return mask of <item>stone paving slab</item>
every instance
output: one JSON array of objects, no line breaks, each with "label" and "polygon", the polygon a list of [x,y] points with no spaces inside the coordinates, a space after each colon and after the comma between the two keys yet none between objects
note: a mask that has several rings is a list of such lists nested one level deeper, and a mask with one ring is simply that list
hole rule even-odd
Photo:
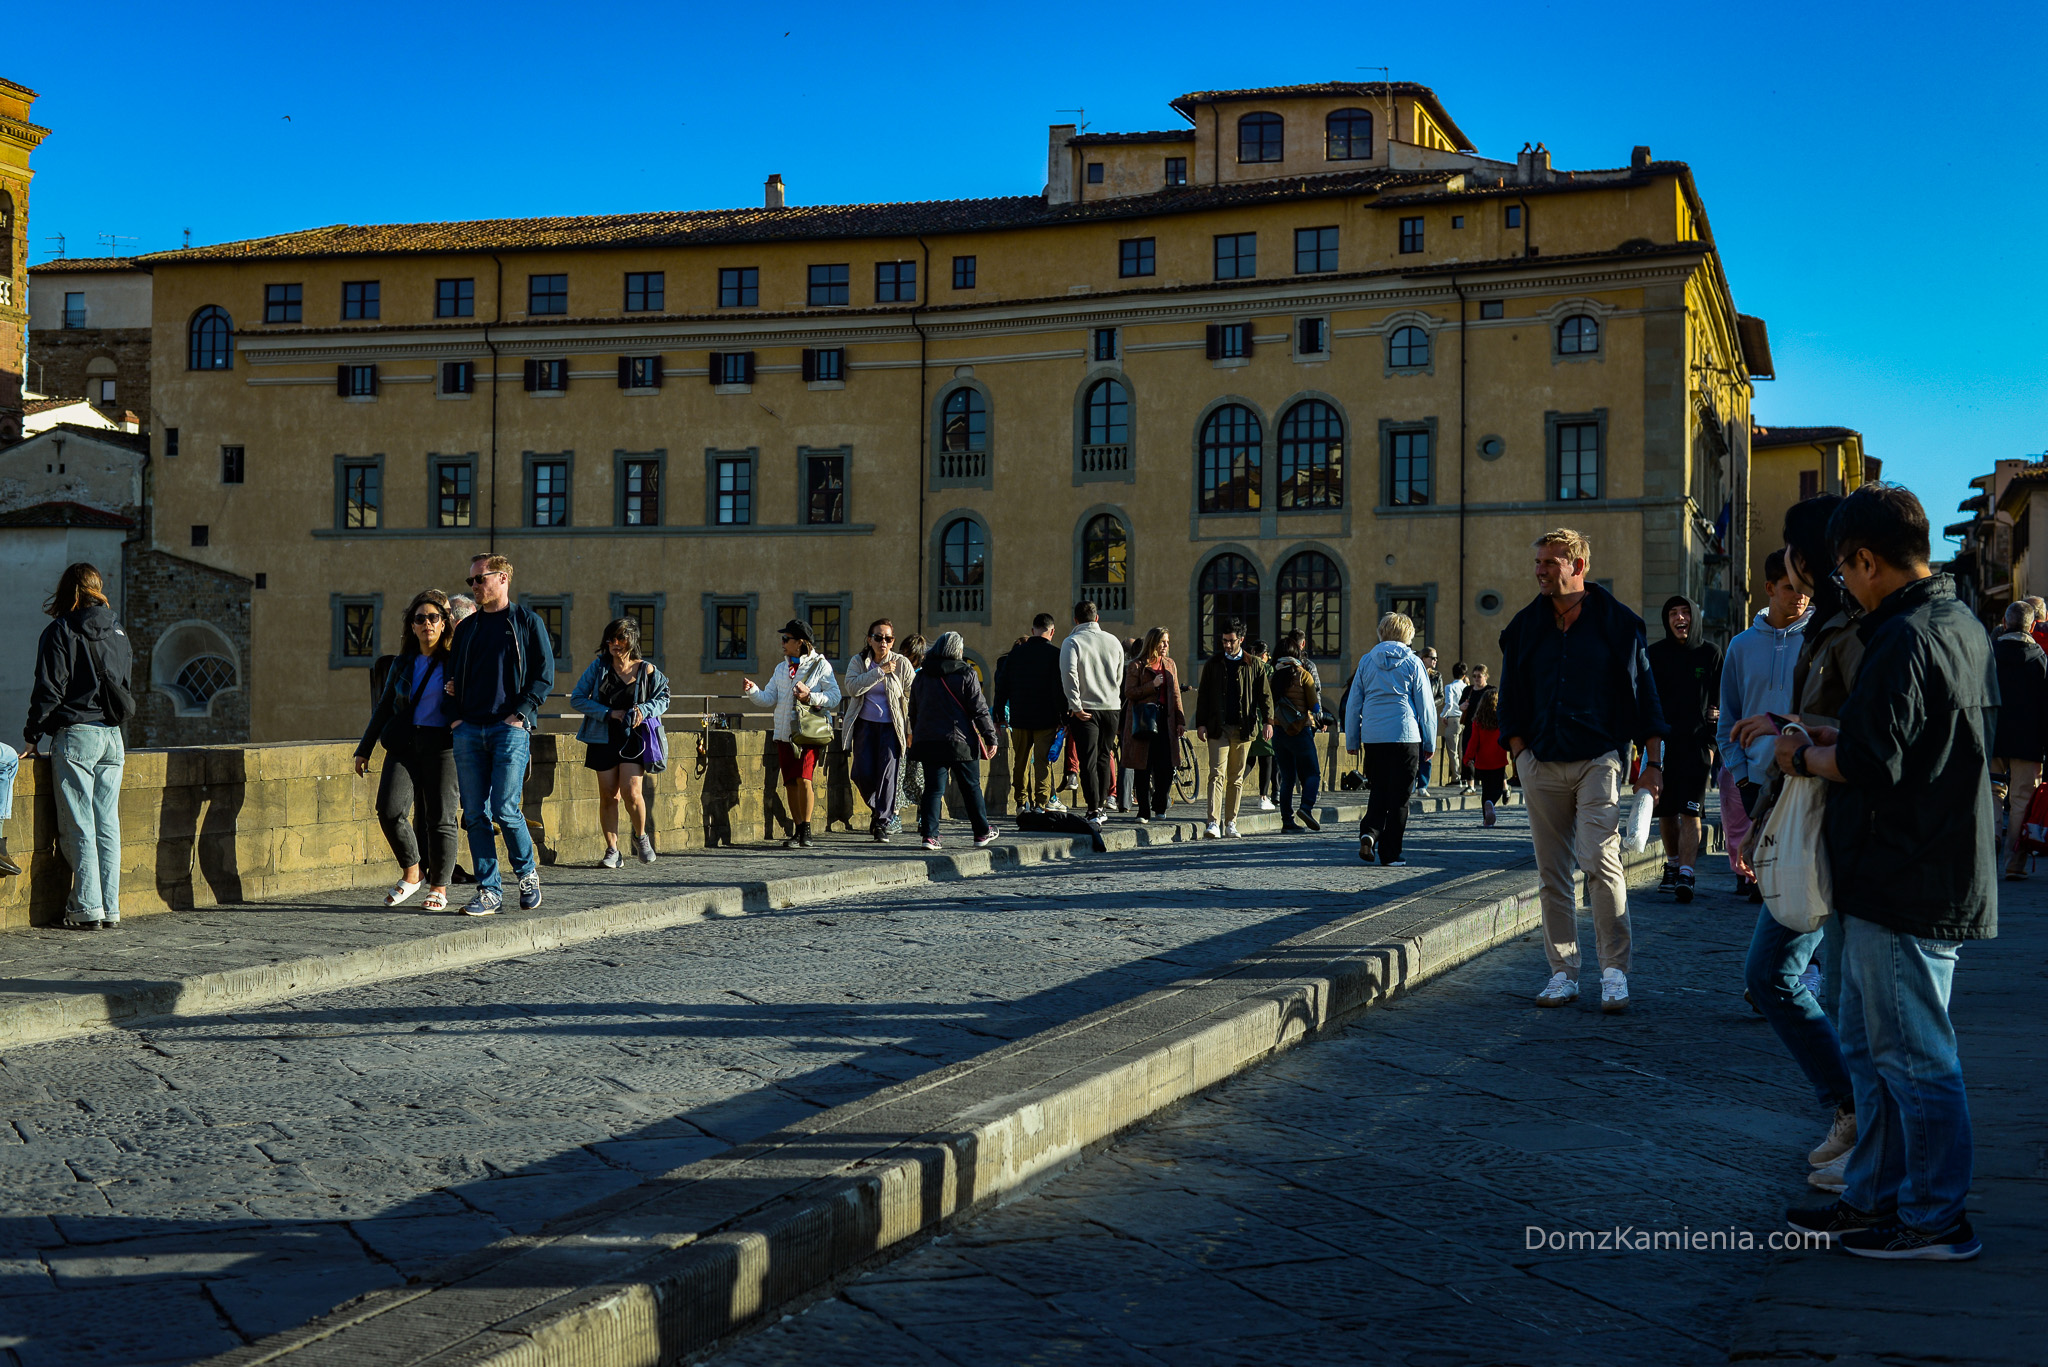
[{"label": "stone paving slab", "polygon": [[[1008,834],[987,850],[973,850],[961,823],[948,822],[948,850],[932,855],[908,837],[884,845],[846,833],[823,836],[814,852],[791,852],[776,846],[689,852],[618,870],[558,865],[543,869],[543,908],[482,919],[363,904],[360,890],[138,918],[114,931],[86,932],[48,927],[0,932],[0,1048],[164,1017],[201,1015],[301,994],[497,961],[599,938],[795,906],[860,891],[967,877],[1100,853],[1113,854],[1201,839],[1202,821],[1194,809],[1180,808],[1147,826],[1114,816],[1098,838]],[[1415,800],[1415,813],[1476,809],[1477,799],[1447,791]],[[1355,820],[1362,808],[1351,793],[1331,794],[1320,814],[1328,822]],[[1246,810],[1238,823],[1248,837],[1278,832],[1279,814]],[[450,891],[458,908],[470,890],[460,885]]]}]

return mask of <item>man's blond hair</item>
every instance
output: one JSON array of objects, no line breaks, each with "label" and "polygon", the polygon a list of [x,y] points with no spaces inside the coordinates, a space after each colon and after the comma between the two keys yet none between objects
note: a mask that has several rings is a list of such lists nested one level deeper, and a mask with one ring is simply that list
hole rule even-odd
[{"label": "man's blond hair", "polygon": [[1548,545],[1557,545],[1564,548],[1569,559],[1590,561],[1590,540],[1583,534],[1570,528],[1558,528],[1543,533],[1531,545],[1539,549]]},{"label": "man's blond hair", "polygon": [[480,554],[472,557],[472,567],[481,561],[483,568],[481,573],[504,573],[509,579],[513,572],[513,564],[506,556],[491,554]]}]

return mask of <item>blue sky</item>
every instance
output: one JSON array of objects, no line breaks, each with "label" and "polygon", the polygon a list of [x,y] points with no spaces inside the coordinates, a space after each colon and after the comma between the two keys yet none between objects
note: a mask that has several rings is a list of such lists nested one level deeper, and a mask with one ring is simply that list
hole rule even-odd
[{"label": "blue sky", "polygon": [[2,74],[42,92],[33,116],[55,132],[35,156],[31,256],[105,254],[97,234],[120,233],[123,253],[213,242],[325,224],[754,205],[768,172],[786,176],[792,202],[847,202],[1036,193],[1044,181],[1045,127],[1080,106],[1097,132],[1178,126],[1165,102],[1185,90],[1392,76],[1430,85],[1483,153],[1509,158],[1524,141],[1546,141],[1559,167],[1615,167],[1636,143],[1692,164],[1741,309],[1769,320],[1779,380],[1758,385],[1759,422],[1855,426],[1892,477],[1920,491],[1938,527],[1992,459],[2048,451],[2048,348],[2033,241],[2048,213],[2038,56],[2048,38],[2048,5],[1780,4],[1734,11],[1633,4],[1506,4],[1328,9],[1211,2],[1100,11],[964,4],[822,5],[767,2],[741,6],[497,4],[486,7],[225,5],[198,11],[108,2],[93,6],[93,30],[118,44],[19,43]]}]

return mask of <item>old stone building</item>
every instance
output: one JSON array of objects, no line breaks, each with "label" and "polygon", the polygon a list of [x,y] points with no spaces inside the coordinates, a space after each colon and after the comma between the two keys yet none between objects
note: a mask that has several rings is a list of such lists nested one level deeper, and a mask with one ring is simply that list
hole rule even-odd
[{"label": "old stone building", "polygon": [[473,552],[493,547],[516,561],[515,591],[550,623],[565,672],[588,656],[607,617],[634,614],[679,694],[726,694],[776,658],[775,627],[795,614],[842,660],[873,616],[893,616],[900,635],[957,628],[986,665],[1040,612],[1092,596],[1121,635],[1166,624],[1190,675],[1223,616],[1244,616],[1258,637],[1297,625],[1339,679],[1392,606],[1409,612],[1448,658],[1490,660],[1507,617],[1532,595],[1530,538],[1550,525],[1576,525],[1594,539],[1593,575],[1649,613],[1673,591],[1719,602],[1715,633],[1735,626],[1747,595],[1751,377],[1770,373],[1763,323],[1739,314],[1691,170],[1639,147],[1613,168],[1563,171],[1539,145],[1502,160],[1479,154],[1432,91],[1417,84],[1336,83],[1180,96],[1181,130],[1120,134],[1051,129],[1044,191],[994,199],[832,206],[793,205],[779,175],[757,208],[488,222],[337,226],[151,256],[154,547],[252,583],[245,695],[254,739],[348,736],[363,722],[366,666],[399,642],[397,611],[420,586],[456,587]]},{"label": "old stone building", "polygon": [[0,443],[15,440],[22,434],[23,366],[26,345],[28,236],[27,225],[31,172],[30,155],[50,131],[28,121],[36,92],[0,77]]},{"label": "old stone building", "polygon": [[50,260],[29,268],[29,333],[26,381],[31,390],[46,396],[80,397],[111,419],[132,412],[143,427],[149,426],[149,381],[151,330],[151,276],[147,269],[124,257]]}]

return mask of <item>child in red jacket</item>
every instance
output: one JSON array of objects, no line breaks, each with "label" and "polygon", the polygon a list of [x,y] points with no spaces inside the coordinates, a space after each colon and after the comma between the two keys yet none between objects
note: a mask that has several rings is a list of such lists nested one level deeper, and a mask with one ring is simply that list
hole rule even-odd
[{"label": "child in red jacket", "polygon": [[1483,826],[1492,827],[1496,821],[1496,805],[1505,795],[1507,770],[1511,759],[1502,745],[1499,730],[1497,687],[1488,686],[1482,690],[1472,712],[1472,724],[1468,727],[1463,756],[1465,762],[1476,772],[1481,784]]}]

